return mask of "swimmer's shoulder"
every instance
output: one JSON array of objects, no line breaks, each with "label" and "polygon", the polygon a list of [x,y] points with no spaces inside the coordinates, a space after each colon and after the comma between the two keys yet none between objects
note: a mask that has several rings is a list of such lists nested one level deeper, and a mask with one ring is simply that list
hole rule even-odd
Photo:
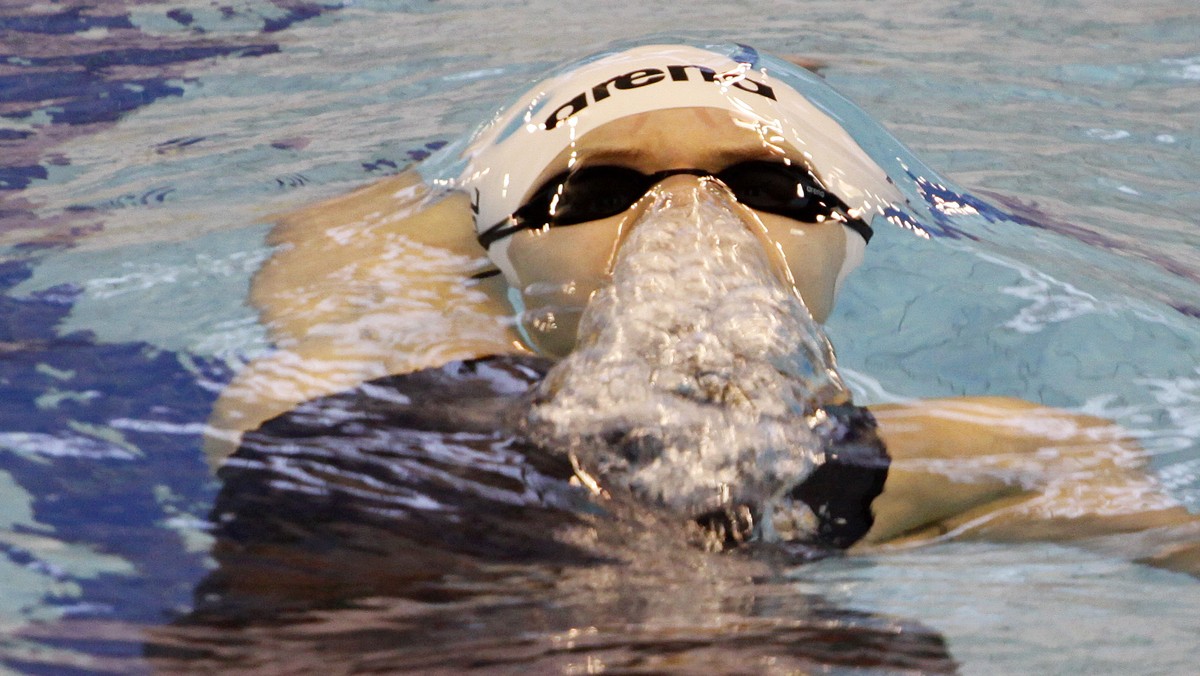
[{"label": "swimmer's shoulder", "polygon": [[433,194],[416,171],[406,171],[343,195],[277,216],[268,241],[275,250],[252,279],[250,298],[275,350],[250,362],[223,391],[210,418],[206,452],[214,466],[235,449],[241,434],[302,402],[330,394],[382,375],[407,373],[457,360],[524,351],[507,317],[511,314],[502,277],[485,275],[493,267],[476,240],[469,199],[459,192]]},{"label": "swimmer's shoulder", "polygon": [[1035,450],[1051,439],[1077,436],[1085,430],[1104,428],[1116,429],[1110,420],[1033,403],[1019,398],[1000,396],[969,396],[963,397],[926,399],[909,402],[873,405],[869,407],[892,454],[904,458],[960,458],[1000,452],[1018,452]]}]

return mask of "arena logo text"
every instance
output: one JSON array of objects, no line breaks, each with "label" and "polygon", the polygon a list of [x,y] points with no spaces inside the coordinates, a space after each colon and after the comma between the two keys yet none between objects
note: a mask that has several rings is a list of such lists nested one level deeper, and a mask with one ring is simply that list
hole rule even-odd
[{"label": "arena logo text", "polygon": [[720,76],[712,69],[698,65],[671,65],[665,67],[665,71],[657,68],[641,68],[612,78],[597,84],[591,88],[580,93],[556,109],[545,119],[544,129],[549,130],[582,111],[591,104],[600,102],[617,92],[645,87],[667,81],[676,82],[691,81],[689,77],[689,69],[694,69],[704,82],[716,82],[748,92],[758,94],[772,100],[776,100],[773,89],[769,86],[746,77],[740,71],[735,74],[724,74]]}]

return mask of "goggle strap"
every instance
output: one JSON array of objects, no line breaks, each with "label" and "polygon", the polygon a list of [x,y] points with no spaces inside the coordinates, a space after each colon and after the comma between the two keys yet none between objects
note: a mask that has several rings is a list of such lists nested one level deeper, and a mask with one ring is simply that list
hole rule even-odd
[{"label": "goggle strap", "polygon": [[512,216],[495,225],[490,227],[477,235],[477,239],[480,244],[485,250],[489,249],[492,244],[521,230],[532,228],[523,221],[525,220]]}]

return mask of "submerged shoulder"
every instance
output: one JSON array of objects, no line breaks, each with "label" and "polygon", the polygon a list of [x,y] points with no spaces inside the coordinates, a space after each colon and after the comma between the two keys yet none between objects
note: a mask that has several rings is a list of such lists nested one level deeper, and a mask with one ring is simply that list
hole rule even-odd
[{"label": "submerged shoulder", "polygon": [[[924,538],[939,536],[961,524],[964,515],[1001,510],[1010,505],[1031,499],[1063,470],[1068,458],[1099,457],[1098,446],[1110,447],[1106,455],[1113,456],[1111,441],[1120,436],[1119,429],[1109,421],[1008,397],[967,397],[923,400],[870,407],[893,462],[883,492],[873,505],[876,522],[866,541],[875,544],[902,538]],[[1101,479],[1090,472],[1092,481]]]},{"label": "submerged shoulder", "polygon": [[519,352],[518,336],[504,321],[510,312],[501,277],[479,277],[492,267],[475,238],[469,202],[464,193],[433,194],[416,171],[408,171],[376,182],[348,194],[278,216],[269,241],[276,248],[252,280],[250,296],[274,349],[249,363],[219,397],[210,420],[205,450],[214,466],[235,449],[243,433],[305,401],[329,395],[382,375],[405,373],[491,354]]},{"label": "submerged shoulder", "polygon": [[1011,397],[982,396],[932,399],[870,407],[891,453],[895,458],[960,458],[973,455],[1034,451],[1052,444],[1110,441],[1123,436],[1122,429],[1111,421],[1090,415],[1042,405]]},{"label": "submerged shoulder", "polygon": [[[1146,456],[1130,432],[1107,419],[1006,397],[970,397],[885,405],[872,408],[892,461],[884,491],[872,504],[876,522],[863,544],[937,540],[952,537],[981,537],[990,539],[1075,541],[1097,536],[1155,528],[1193,527],[1198,520],[1166,493],[1142,468]],[[1196,546],[1157,561],[1157,550],[1145,558],[1158,565],[1195,572]]]}]

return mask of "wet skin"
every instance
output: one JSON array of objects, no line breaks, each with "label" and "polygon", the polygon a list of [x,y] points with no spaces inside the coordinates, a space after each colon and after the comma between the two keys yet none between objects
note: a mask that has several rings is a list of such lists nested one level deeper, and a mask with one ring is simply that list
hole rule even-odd
[{"label": "wet skin", "polygon": [[[417,176],[405,173],[345,197],[285,216],[272,238],[287,245],[256,277],[252,295],[276,341],[287,349],[250,365],[223,397],[214,415],[213,460],[230,451],[239,434],[298,403],[386,373],[402,373],[463,358],[540,349],[561,355],[574,343],[572,322],[549,323],[533,329],[529,346],[501,319],[511,315],[502,277],[470,283],[466,278],[489,267],[476,242],[467,199],[457,195],[419,211],[411,197],[422,190]],[[877,522],[857,549],[900,546],[950,537],[1074,541],[1115,533],[1153,530],[1135,546],[1104,544],[1118,554],[1193,573],[1200,571],[1197,520],[1138,469],[1140,451],[1121,429],[1109,421],[1004,398],[973,397],[872,406],[893,461],[885,489],[872,505]],[[803,159],[802,155],[720,110],[676,108],[619,119],[586,135],[544,171],[543,181],[569,165],[616,164],[648,172],[685,167],[716,171],[745,159]],[[603,282],[627,225],[635,222],[642,203],[617,216],[567,227],[517,233],[509,249],[523,291],[526,309],[585,303],[592,287]],[[816,319],[823,320],[832,309],[838,272],[846,249],[847,229],[835,222],[808,224],[739,207],[744,222],[776,256],[781,276],[790,278]],[[362,327],[374,318],[410,315],[417,304],[442,314],[448,323],[436,345],[376,335]],[[396,269],[381,262],[399,239],[421,245],[403,250],[408,264]],[[658,188],[689,190],[699,178],[675,175]],[[358,228],[352,242],[337,234],[349,224]],[[296,293],[299,279],[308,280],[307,293]],[[461,298],[438,306],[437,296]]]},{"label": "wet skin", "polygon": [[[1073,540],[1111,533],[1192,524],[1196,519],[1164,495],[1136,466],[1137,447],[1111,422],[1004,398],[978,397],[873,407],[893,462],[884,492],[873,504],[877,522],[859,547],[936,539],[951,535],[977,535],[991,538]],[[674,109],[641,114],[609,123],[591,133],[561,155],[535,182],[535,186],[570,165],[616,164],[648,173],[687,166],[716,171],[738,162],[755,159],[804,161],[801,152],[769,140],[766,132],[716,109]],[[758,234],[766,250],[779,252],[780,275],[790,278],[816,320],[823,321],[832,309],[848,232],[839,222],[805,223],[741,207],[739,212],[747,228]],[[522,283],[561,284],[605,277],[627,226],[639,217],[641,204],[618,216],[570,227],[517,233],[509,251]],[[557,353],[570,350],[574,324],[533,338]],[[658,189],[686,191],[699,177],[673,176]],[[594,289],[591,284],[577,283],[574,288]],[[1176,551],[1175,561],[1187,556]]]},{"label": "wet skin", "polygon": [[[598,128],[559,155],[533,183],[536,187],[565,169],[604,165],[627,167],[648,174],[664,170],[687,168],[715,172],[751,159],[806,164],[802,154],[792,147],[769,140],[771,131],[734,119],[728,112],[712,109],[670,109],[626,117]],[[616,251],[631,224],[641,215],[646,203],[644,199],[630,209],[613,217],[560,228],[521,231],[513,236],[508,251],[519,278],[514,286],[522,293],[526,308],[535,310],[548,305],[585,305],[590,294],[608,278]],[[824,321],[833,307],[835,281],[846,250],[846,229],[838,222],[804,223],[774,214],[759,212],[737,205],[745,226],[758,236],[765,250],[776,259],[780,274],[794,285],[817,321]],[[560,355],[570,351],[575,339],[575,321],[544,327],[526,327],[538,349]],[[686,193],[700,177],[682,175],[669,177],[658,188]],[[637,138],[640,145],[631,148],[629,140]],[[547,290],[569,288],[566,293]],[[526,292],[529,287],[546,291]]]}]

